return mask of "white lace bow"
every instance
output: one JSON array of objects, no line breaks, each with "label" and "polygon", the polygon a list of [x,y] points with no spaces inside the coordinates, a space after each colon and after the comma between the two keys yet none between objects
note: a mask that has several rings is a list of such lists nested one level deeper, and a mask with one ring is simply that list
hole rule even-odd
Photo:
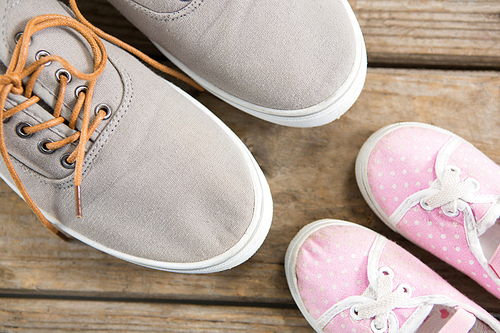
[{"label": "white lace bow", "polygon": [[401,284],[394,289],[393,283],[394,273],[389,267],[381,267],[378,272],[376,289],[370,285],[362,296],[368,299],[364,302],[353,305],[350,309],[351,317],[356,320],[372,319],[371,324],[371,328],[374,333],[380,333],[387,332],[389,326],[389,322],[394,322],[397,326],[397,320],[393,310],[397,308],[406,308],[412,305],[413,302],[409,301],[411,297],[412,289],[409,285]]},{"label": "white lace bow", "polygon": [[460,169],[455,166],[448,165],[444,169],[443,175],[431,184],[430,188],[438,190],[437,192],[424,198],[420,202],[421,206],[428,211],[441,207],[443,211],[447,216],[454,217],[458,215],[461,207],[460,201],[472,203],[477,201],[475,193],[479,190],[479,182],[472,178],[468,178],[463,181],[460,181]]}]

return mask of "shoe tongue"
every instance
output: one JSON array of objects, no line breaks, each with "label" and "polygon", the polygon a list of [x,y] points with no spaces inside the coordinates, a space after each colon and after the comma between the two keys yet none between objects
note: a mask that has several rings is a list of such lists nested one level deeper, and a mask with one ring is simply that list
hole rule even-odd
[{"label": "shoe tongue", "polygon": [[161,1],[155,0],[133,0],[138,4],[143,6],[155,12],[164,13],[170,13],[178,11],[190,4],[193,0],[165,0]]},{"label": "shoe tongue", "polygon": [[498,278],[499,277],[500,279],[500,245],[498,245],[498,246],[490,259],[488,263],[489,267],[494,271]]},{"label": "shoe tongue", "polygon": [[421,324],[416,333],[468,333],[474,326],[476,322],[476,318],[474,315],[460,307],[455,308],[439,305],[435,305],[423,323]]}]

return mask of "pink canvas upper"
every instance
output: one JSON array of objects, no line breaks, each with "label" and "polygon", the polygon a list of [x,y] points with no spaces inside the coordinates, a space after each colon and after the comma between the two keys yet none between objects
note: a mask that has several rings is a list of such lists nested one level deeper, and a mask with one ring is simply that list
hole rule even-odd
[{"label": "pink canvas upper", "polygon": [[326,227],[312,234],[303,244],[297,258],[296,271],[298,278],[298,286],[304,302],[312,316],[316,319],[334,304],[351,295],[360,295],[367,289],[368,283],[366,272],[368,253],[374,238],[374,233],[363,229],[337,227]]},{"label": "pink canvas upper", "polygon": [[[370,154],[367,166],[367,180],[375,202],[387,216],[391,216],[404,200],[415,193],[429,188],[431,183],[437,179],[436,170],[436,159],[443,146],[454,136],[428,127],[419,127],[417,123],[395,129],[378,140]],[[428,212],[419,203],[410,208],[397,224],[398,231],[417,244],[455,267],[475,280],[495,296],[500,298],[500,286],[492,279],[492,275],[481,265],[469,246],[468,237],[464,223],[464,216],[462,212],[456,217],[451,217],[444,214],[440,207]],[[468,142],[462,141],[451,153],[446,164],[460,168],[460,181],[470,178],[477,180],[480,186],[476,193],[480,195],[500,195],[500,167]],[[492,205],[491,203],[468,203],[476,221],[484,217]]]},{"label": "pink canvas upper", "polygon": [[[486,312],[455,289],[429,268],[405,250],[393,242],[387,241],[384,246],[380,258],[368,256],[376,238],[381,236],[371,231],[353,224],[349,225],[334,225],[326,226],[312,233],[303,243],[298,251],[295,268],[295,273],[297,277],[297,286],[301,299],[311,316],[317,320],[336,304],[352,296],[360,296],[370,285],[367,267],[369,262],[375,261],[376,268],[389,267],[394,273],[394,288],[402,284],[409,285],[412,289],[412,297],[431,295],[445,295],[461,304],[465,304],[491,318]],[[324,332],[370,332],[371,320],[353,320],[348,309],[334,317],[325,327]],[[398,308],[393,310],[398,319],[400,327],[414,314],[417,308]]]},{"label": "pink canvas upper", "polygon": [[421,128],[405,128],[392,131],[381,139],[371,153],[368,165],[368,178],[371,190],[377,201],[386,214],[390,216],[406,197],[429,186],[429,182],[435,181],[436,177],[434,170],[437,153],[444,144],[451,137],[441,133],[437,133]]}]

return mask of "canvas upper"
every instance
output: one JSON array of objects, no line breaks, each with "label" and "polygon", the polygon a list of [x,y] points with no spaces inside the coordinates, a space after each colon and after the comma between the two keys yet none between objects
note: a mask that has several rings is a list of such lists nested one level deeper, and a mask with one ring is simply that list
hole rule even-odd
[{"label": "canvas upper", "polygon": [[[272,203],[267,182],[252,156],[237,137],[204,107],[172,84],[150,71],[131,55],[108,42],[104,42],[107,53],[107,64],[96,85],[90,108],[106,104],[111,114],[101,122],[87,143],[82,172],[82,196],[83,218],[75,216],[74,169],[64,167],[60,161],[74,150],[77,142],[44,155],[38,147],[42,140],[60,140],[80,130],[82,119],[81,113],[75,130],[69,128],[66,122],[23,138],[15,133],[20,122],[35,125],[54,118],[53,111],[59,88],[56,72],[63,67],[56,61],[42,69],[33,92],[41,101],[12,116],[3,125],[7,150],[18,174],[29,194],[48,220],[65,233],[117,257],[142,265],[165,270],[203,272],[226,269],[242,262],[257,250],[267,234],[271,221]],[[73,29],[57,26],[34,33],[30,41],[26,66],[35,61],[37,52],[43,50],[66,59],[79,71],[89,74],[93,69],[94,56],[87,42]],[[29,20],[43,14],[57,14],[71,16],[71,11],[57,1],[7,0],[0,4],[1,24],[0,59],[4,67],[9,64],[16,44],[15,35],[23,31]],[[76,103],[76,91],[88,82],[72,77],[65,94],[62,115],[67,121]],[[10,93],[5,108],[9,109],[26,100],[23,96]],[[17,191],[11,177],[2,162],[0,175]],[[90,122],[96,117],[92,111]]]},{"label": "canvas upper", "polygon": [[259,2],[248,0],[227,1],[211,0],[193,0],[189,1],[171,0],[109,0],[113,5],[159,47],[175,64],[208,90],[233,105],[260,118],[288,126],[319,126],[334,120],[346,111],[354,103],[362,89],[366,72],[366,51],[358,23],[347,1],[337,0],[302,1],[298,0]]},{"label": "canvas upper", "polygon": [[285,258],[285,267],[287,279],[292,295],[299,308],[308,321],[317,332],[394,333],[487,333],[500,332],[500,323],[483,309],[463,295],[419,260],[404,249],[380,235],[362,226],[344,221],[326,219],[311,223],[303,228],[291,242]]},{"label": "canvas upper", "polygon": [[372,135],[359,152],[356,169],[357,180],[364,197],[377,214],[388,226],[471,277],[496,297],[500,297],[499,234],[500,227],[498,220],[500,213],[500,167],[471,144],[451,132],[431,125],[416,123],[402,123],[384,127]]}]

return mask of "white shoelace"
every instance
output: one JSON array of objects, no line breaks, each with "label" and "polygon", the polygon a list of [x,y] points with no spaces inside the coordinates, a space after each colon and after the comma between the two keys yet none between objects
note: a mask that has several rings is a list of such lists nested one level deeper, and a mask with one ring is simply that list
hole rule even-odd
[{"label": "white shoelace", "polygon": [[371,328],[374,333],[382,333],[387,331],[389,326],[389,317],[394,309],[399,308],[407,308],[411,297],[411,287],[404,284],[399,285],[394,291],[393,282],[394,274],[392,270],[386,266],[378,270],[377,285],[377,291],[371,286],[361,295],[372,300],[356,304],[350,308],[351,316],[356,320],[368,319],[373,318],[371,324]]},{"label": "white shoelace", "polygon": [[459,215],[459,206],[458,201],[473,202],[475,201],[475,194],[473,194],[479,190],[479,185],[478,181],[472,178],[468,178],[463,181],[460,181],[460,168],[453,166],[447,166],[444,171],[442,178],[435,181],[431,184],[431,188],[439,190],[438,192],[425,198],[420,201],[421,206],[428,211],[441,207],[445,214],[452,217]]}]

